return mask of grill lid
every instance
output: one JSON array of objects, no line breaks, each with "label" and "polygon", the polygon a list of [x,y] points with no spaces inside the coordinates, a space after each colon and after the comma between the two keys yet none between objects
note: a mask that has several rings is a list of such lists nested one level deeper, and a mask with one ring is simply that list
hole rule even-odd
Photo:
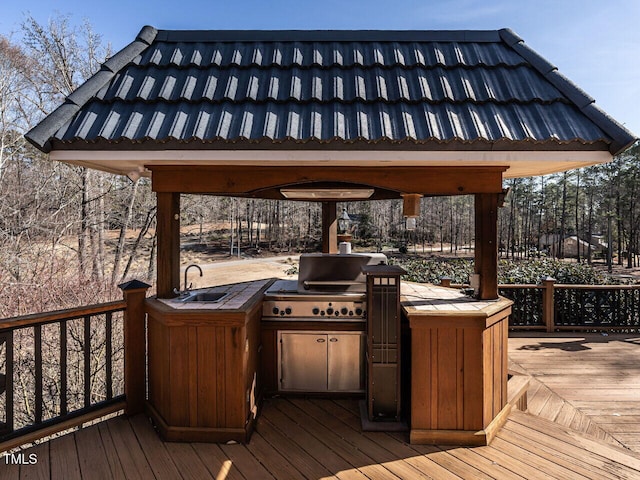
[{"label": "grill lid", "polygon": [[299,293],[306,294],[354,292],[366,292],[366,278],[361,269],[368,265],[375,265],[386,264],[387,258],[384,254],[378,253],[354,254],[317,254],[304,254],[300,256],[297,289]]}]

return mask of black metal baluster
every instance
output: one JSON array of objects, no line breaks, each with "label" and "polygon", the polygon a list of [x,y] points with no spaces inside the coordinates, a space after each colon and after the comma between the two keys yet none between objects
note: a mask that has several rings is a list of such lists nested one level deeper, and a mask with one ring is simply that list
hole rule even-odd
[{"label": "black metal baluster", "polygon": [[11,329],[0,336],[0,345],[4,343],[5,347],[5,366],[3,388],[0,392],[4,391],[5,395],[5,414],[4,423],[0,422],[0,431],[5,432],[9,432],[13,431],[13,414],[14,410],[13,401],[13,332]]},{"label": "black metal baluster", "polygon": [[35,325],[34,330],[35,365],[35,423],[37,424],[42,422],[42,410],[43,404],[42,399],[43,395],[42,390],[43,390],[42,379],[43,375],[42,370],[42,329],[41,325]]},{"label": "black metal baluster", "polygon": [[67,320],[61,320],[59,325],[60,329],[60,354],[59,358],[60,366],[60,415],[64,416],[68,413],[67,394]]},{"label": "black metal baluster", "polygon": [[84,404],[85,408],[89,407],[91,403],[91,397],[90,399],[91,391],[91,351],[90,338],[91,316],[88,315],[84,317]]},{"label": "black metal baluster", "polygon": [[106,396],[107,400],[111,400],[113,396],[112,377],[112,313],[107,311],[106,316],[105,332],[106,340],[105,338],[106,346]]}]

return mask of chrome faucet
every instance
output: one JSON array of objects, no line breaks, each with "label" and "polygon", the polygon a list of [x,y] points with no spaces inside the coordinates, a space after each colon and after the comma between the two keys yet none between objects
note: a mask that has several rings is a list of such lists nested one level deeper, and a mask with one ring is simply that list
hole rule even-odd
[{"label": "chrome faucet", "polygon": [[200,266],[196,264],[191,264],[185,268],[184,275],[184,292],[188,292],[191,288],[192,287],[192,283],[190,283],[187,287],[187,275],[190,268],[194,267],[198,269],[200,273],[200,277],[204,276],[203,275],[203,272]]}]

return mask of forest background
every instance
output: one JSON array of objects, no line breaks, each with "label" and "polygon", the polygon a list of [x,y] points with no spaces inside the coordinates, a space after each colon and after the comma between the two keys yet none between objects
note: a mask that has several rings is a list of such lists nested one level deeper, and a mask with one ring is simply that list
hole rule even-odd
[{"label": "forest background", "polygon": [[[133,182],[128,178],[53,162],[23,139],[23,134],[54,109],[113,53],[89,23],[74,24],[68,16],[58,16],[43,25],[28,16],[23,23],[19,42],[0,35],[0,299],[0,318],[100,302],[121,297],[116,284],[131,278],[154,282],[156,257],[156,203],[148,178]],[[588,266],[598,261],[610,270],[619,267],[637,269],[640,240],[640,209],[638,205],[640,172],[640,147],[635,145],[610,163],[547,176],[505,180],[509,192],[499,214],[500,257],[531,265],[543,257],[566,257],[564,237],[575,236],[591,244],[571,261]],[[313,203],[182,195],[182,264],[193,261],[206,262],[241,256],[292,255],[302,252],[321,250],[321,205]],[[473,196],[423,197],[416,231],[405,230],[401,201],[358,202],[339,204],[352,218],[355,249],[399,252],[414,256],[473,257]],[[603,251],[595,247],[597,235],[608,247]]]}]

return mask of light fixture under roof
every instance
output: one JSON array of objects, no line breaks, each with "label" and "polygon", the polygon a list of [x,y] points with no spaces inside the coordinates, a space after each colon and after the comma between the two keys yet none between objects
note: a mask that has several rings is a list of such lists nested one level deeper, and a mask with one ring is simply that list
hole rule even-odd
[{"label": "light fixture under roof", "polygon": [[325,200],[346,200],[369,199],[373,194],[375,189],[331,189],[315,188],[301,189],[281,189],[280,192],[286,199],[305,200],[314,200],[318,201]]}]

